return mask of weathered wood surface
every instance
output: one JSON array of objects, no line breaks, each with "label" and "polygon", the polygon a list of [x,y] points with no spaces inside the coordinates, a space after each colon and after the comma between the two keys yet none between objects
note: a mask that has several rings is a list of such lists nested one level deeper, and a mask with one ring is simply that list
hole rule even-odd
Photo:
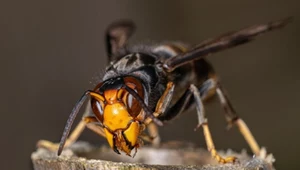
[{"label": "weathered wood surface", "polygon": [[222,155],[234,155],[239,158],[239,162],[232,164],[227,164],[223,165],[217,163],[211,158],[209,153],[205,149],[197,148],[190,146],[181,146],[183,145],[169,143],[159,148],[144,147],[138,150],[138,152],[134,158],[129,157],[125,155],[118,155],[105,146],[98,148],[93,147],[87,143],[83,142],[78,142],[68,149],[64,150],[62,155],[58,157],[55,152],[52,152],[42,148],[37,149],[31,156],[33,164],[35,170],[88,170],[109,169],[120,170],[118,169],[127,170],[160,170],[158,169],[167,170],[177,170],[181,169],[190,170],[241,170],[239,169],[248,170],[267,170],[272,169],[271,163],[262,159],[249,157],[246,152],[236,153],[228,151]]}]

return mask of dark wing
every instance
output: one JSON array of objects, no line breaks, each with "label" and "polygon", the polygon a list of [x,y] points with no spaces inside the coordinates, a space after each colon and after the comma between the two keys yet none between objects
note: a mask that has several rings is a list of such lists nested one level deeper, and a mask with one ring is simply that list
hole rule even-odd
[{"label": "dark wing", "polygon": [[245,28],[238,31],[232,32],[219,36],[219,37],[207,40],[201,43],[194,48],[184,53],[174,57],[170,58],[164,62],[164,67],[168,73],[172,71],[176,68],[194,60],[197,60],[202,58],[212,53],[218,52],[220,51],[246,43],[252,40],[257,36],[261,34],[284,26],[292,20],[292,17],[291,17],[281,20],[270,22],[266,24],[257,25]]},{"label": "dark wing", "polygon": [[131,35],[134,33],[135,29],[136,28],[134,23],[130,20],[120,20],[113,23],[107,28],[106,35],[106,48],[108,57],[108,61],[110,61],[114,60],[114,56],[120,48],[124,47],[126,44]]}]

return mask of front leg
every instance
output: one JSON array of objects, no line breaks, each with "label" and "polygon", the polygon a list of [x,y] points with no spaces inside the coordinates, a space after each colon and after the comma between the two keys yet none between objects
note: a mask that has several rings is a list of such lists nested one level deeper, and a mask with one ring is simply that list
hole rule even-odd
[{"label": "front leg", "polygon": [[[105,137],[105,134],[102,127],[96,124],[98,121],[95,117],[89,116],[87,116],[82,119],[75,128],[69,137],[68,137],[64,146],[65,148],[68,147],[74,143],[78,138],[86,127],[101,136]],[[45,148],[52,151],[58,151],[59,147],[59,143],[55,143],[45,140],[39,140],[37,144],[37,147],[41,148]]]},{"label": "front leg", "polygon": [[[152,114],[156,117],[165,112],[173,96],[173,94],[175,86],[173,82],[168,82],[167,87],[163,94],[159,100],[156,106],[155,112]],[[154,123],[150,121],[153,121],[149,118],[148,117],[145,121],[145,124],[147,124],[147,127],[149,135],[148,136],[144,136],[144,139],[151,142],[153,146],[159,146],[160,142],[160,138],[157,125]]]}]

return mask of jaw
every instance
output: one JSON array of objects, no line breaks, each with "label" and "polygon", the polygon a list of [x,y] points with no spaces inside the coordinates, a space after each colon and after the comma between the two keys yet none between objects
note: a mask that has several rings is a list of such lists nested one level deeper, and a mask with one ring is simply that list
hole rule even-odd
[{"label": "jaw", "polygon": [[135,149],[135,146],[133,146],[127,141],[126,140],[123,135],[121,136],[117,135],[115,143],[115,147],[119,150],[123,151],[123,152],[127,154],[125,155],[131,156],[131,152],[134,147]]},{"label": "jaw", "polygon": [[125,155],[131,156],[131,152],[135,147],[135,152],[136,152],[138,147],[139,147],[141,142],[139,138],[138,137],[140,133],[141,127],[139,124],[140,123],[136,121],[130,123],[127,129],[123,130],[119,129],[120,130],[115,130],[113,133],[108,130],[105,128],[106,137],[110,146],[116,153],[120,154],[119,150],[124,152],[127,154]]},{"label": "jaw", "polygon": [[[131,144],[125,137],[122,133],[123,132],[119,131],[116,134],[116,135],[114,139],[115,139],[113,148],[116,153],[120,154],[119,150],[120,151],[124,152],[127,156],[128,156],[133,157],[134,157],[137,151],[137,149],[139,146],[140,141],[136,142],[135,145],[131,145]],[[135,149],[135,153],[131,156],[131,152],[134,148]]]}]

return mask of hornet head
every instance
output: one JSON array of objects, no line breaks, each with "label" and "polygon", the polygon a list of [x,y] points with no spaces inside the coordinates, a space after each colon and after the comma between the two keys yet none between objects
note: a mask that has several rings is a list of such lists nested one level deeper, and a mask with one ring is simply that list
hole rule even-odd
[{"label": "hornet head", "polygon": [[143,86],[139,80],[133,77],[128,76],[126,77],[119,77],[110,79],[98,84],[93,91],[86,91],[74,108],[67,122],[63,136],[60,143],[60,147],[58,153],[59,154],[61,153],[72,124],[79,110],[87,96],[91,95],[91,105],[95,116],[101,123],[105,133],[108,142],[110,146],[116,153],[120,154],[120,151],[124,151],[129,157],[131,154],[131,149],[137,149],[141,143],[139,136],[146,126],[141,122],[146,119],[146,115],[142,108],[145,107]]}]

